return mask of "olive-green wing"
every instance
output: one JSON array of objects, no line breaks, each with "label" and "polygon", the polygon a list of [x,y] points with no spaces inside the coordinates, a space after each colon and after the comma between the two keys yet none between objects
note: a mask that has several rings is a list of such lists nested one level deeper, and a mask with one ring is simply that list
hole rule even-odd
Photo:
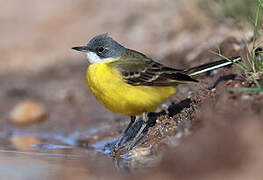
[{"label": "olive-green wing", "polygon": [[123,78],[126,83],[136,86],[144,85],[145,86],[169,86],[176,85],[181,83],[194,82],[198,82],[198,81],[183,73],[183,71],[181,70],[170,68],[163,65],[154,61],[142,54],[136,51],[128,49],[124,55],[117,61],[113,62],[113,66],[121,73]]}]

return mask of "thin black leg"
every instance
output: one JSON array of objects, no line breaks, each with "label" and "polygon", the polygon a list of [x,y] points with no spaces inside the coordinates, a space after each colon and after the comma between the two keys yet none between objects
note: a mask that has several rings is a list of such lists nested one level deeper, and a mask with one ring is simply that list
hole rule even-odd
[{"label": "thin black leg", "polygon": [[118,140],[114,146],[112,152],[113,154],[117,152],[118,151],[120,147],[119,147],[121,142],[122,142],[123,139],[126,134],[135,121],[136,117],[137,116],[129,116],[131,117],[130,122],[126,129],[124,131],[122,135],[123,136],[120,136]]},{"label": "thin black leg", "polygon": [[130,122],[126,129],[125,128],[124,134],[126,134],[132,125],[135,121],[136,120],[136,116],[130,116]]},{"label": "thin black leg", "polygon": [[127,149],[129,151],[138,143],[141,138],[141,136],[143,132],[143,131],[147,125],[148,121],[148,117],[147,113],[143,113],[143,123],[140,129],[133,140],[129,145]]}]

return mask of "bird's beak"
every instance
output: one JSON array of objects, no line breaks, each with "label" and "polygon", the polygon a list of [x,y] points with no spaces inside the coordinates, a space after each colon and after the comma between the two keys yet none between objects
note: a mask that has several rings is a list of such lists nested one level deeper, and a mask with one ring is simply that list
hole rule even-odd
[{"label": "bird's beak", "polygon": [[72,47],[72,49],[83,52],[87,52],[88,50],[87,46],[78,46],[76,47]]}]

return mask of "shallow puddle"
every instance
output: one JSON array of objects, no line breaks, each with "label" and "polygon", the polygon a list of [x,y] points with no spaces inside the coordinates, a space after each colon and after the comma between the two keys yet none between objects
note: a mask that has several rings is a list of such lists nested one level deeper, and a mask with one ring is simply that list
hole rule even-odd
[{"label": "shallow puddle", "polygon": [[[26,180],[35,179],[60,179],[58,178],[73,179],[81,176],[89,178],[95,175],[90,176],[90,172],[93,167],[94,174],[98,177],[100,176],[98,172],[102,168],[104,169],[108,161],[102,156],[93,152],[87,152],[87,150],[79,149],[75,149],[64,151],[54,149],[45,151],[46,150],[41,150],[33,152],[29,152],[12,150],[0,150],[0,156],[1,162],[0,166],[1,172],[1,178],[8,179],[28,179]],[[96,161],[96,165],[94,168],[93,165]],[[103,173],[100,175],[103,176]]]},{"label": "shallow puddle", "polygon": [[[2,143],[0,150],[1,164],[0,170],[4,171],[3,177],[17,178],[18,175],[27,174],[22,178],[29,179],[33,179],[37,177],[43,177],[43,179],[52,178],[59,176],[61,171],[64,171],[65,168],[72,168],[72,162],[74,165],[75,170],[83,172],[84,174],[90,171],[86,166],[94,166],[99,173],[108,164],[115,168],[124,172],[129,172],[142,166],[146,167],[152,165],[156,158],[153,154],[149,154],[149,148],[136,148],[132,151],[128,153],[125,151],[113,158],[111,155],[111,150],[114,144],[117,140],[117,137],[113,137],[105,134],[105,129],[107,125],[102,124],[92,128],[88,129],[85,131],[77,131],[67,135],[57,134],[50,132],[43,133],[37,132],[29,132],[21,130],[12,130],[11,134],[0,133],[0,140]],[[13,169],[17,169],[20,165],[25,167],[21,169],[14,175],[13,173]],[[126,139],[130,139],[127,136]]]}]

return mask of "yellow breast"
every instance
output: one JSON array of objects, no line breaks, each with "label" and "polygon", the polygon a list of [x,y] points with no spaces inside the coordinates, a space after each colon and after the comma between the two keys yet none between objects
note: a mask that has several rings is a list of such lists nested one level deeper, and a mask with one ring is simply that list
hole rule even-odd
[{"label": "yellow breast", "polygon": [[161,103],[175,93],[175,87],[171,86],[164,87],[158,86],[133,86],[128,84],[124,82],[120,73],[108,62],[105,63],[93,64],[89,66],[86,73],[87,83],[92,92],[99,101],[103,105],[110,110],[114,112],[132,116],[139,115],[145,112],[151,112],[155,110]]}]

